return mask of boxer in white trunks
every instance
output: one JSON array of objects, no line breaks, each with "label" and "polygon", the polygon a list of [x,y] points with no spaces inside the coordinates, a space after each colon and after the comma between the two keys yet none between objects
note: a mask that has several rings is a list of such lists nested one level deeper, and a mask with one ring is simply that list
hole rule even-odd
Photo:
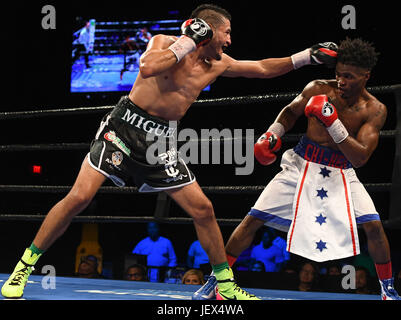
[{"label": "boxer in white trunks", "polygon": [[[377,53],[371,44],[360,39],[345,39],[339,46],[337,59],[335,80],[317,80],[310,82],[298,96],[288,105],[282,109],[275,121],[259,139],[255,145],[255,157],[263,165],[269,165],[276,160],[276,152],[280,149],[282,136],[291,129],[299,118],[305,114],[308,120],[307,131],[295,148],[285,151],[281,161],[282,171],[275,176],[266,187],[248,214],[234,231],[225,247],[229,265],[233,265],[240,254],[251,245],[256,232],[261,226],[266,225],[285,231],[292,232],[291,226],[294,220],[296,210],[294,205],[299,189],[298,183],[304,179],[306,174],[305,164],[318,165],[322,172],[317,172],[316,176],[328,176],[337,170],[347,178],[350,189],[350,196],[356,222],[362,225],[367,237],[369,253],[375,264],[381,287],[381,296],[383,300],[396,300],[400,299],[394,288],[389,244],[378,214],[369,195],[357,178],[354,169],[365,165],[378,145],[380,131],[385,122],[387,114],[386,106],[369,93],[365,87],[377,59]],[[194,294],[193,299],[209,299],[213,297],[213,275],[206,284]],[[326,190],[322,189],[317,195],[324,197]],[[343,190],[342,185],[338,185],[336,192]],[[292,239],[290,232],[286,249]],[[324,241],[319,251],[326,249]],[[322,215],[320,223],[326,222]],[[307,177],[312,180],[318,177]]]}]

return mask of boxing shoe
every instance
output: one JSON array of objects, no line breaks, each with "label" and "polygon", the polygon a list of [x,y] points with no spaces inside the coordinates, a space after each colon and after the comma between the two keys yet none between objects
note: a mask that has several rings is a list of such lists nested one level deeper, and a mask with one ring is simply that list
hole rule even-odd
[{"label": "boxing shoe", "polygon": [[244,290],[239,287],[236,283],[233,277],[233,273],[230,267],[219,273],[219,275],[216,275],[217,283],[217,287],[218,289],[216,293],[216,300],[260,300],[260,299]]},{"label": "boxing shoe", "polygon": [[204,285],[192,295],[192,300],[216,300],[217,279],[214,275],[210,275],[208,279]]},{"label": "boxing shoe", "polygon": [[391,279],[381,280],[379,280],[381,288],[381,300],[401,300],[401,299],[394,287],[394,280],[392,277]]},{"label": "boxing shoe", "polygon": [[27,248],[24,253],[21,259],[17,264],[13,272],[3,286],[2,285],[1,293],[4,297],[9,298],[22,298],[26,284],[30,275],[34,269],[33,265],[34,265],[41,255],[42,254],[33,254],[31,250]]}]

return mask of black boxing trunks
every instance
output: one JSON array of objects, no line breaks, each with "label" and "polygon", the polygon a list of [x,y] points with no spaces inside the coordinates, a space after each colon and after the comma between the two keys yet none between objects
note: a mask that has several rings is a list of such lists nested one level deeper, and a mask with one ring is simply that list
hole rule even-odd
[{"label": "black boxing trunks", "polygon": [[92,142],[88,156],[88,161],[93,168],[112,180],[114,184],[121,187],[127,185],[134,184],[139,188],[139,192],[155,192],[184,186],[195,182],[195,177],[181,158],[177,149],[175,138],[177,128],[174,122],[170,122],[151,115],[134,104],[127,96],[123,96],[113,110],[104,116],[95,138]]}]

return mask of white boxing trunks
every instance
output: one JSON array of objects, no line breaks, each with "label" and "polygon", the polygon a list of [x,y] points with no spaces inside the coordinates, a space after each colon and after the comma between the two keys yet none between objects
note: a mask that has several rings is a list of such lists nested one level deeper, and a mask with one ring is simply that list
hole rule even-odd
[{"label": "white boxing trunks", "polygon": [[[353,208],[355,215],[356,223],[359,224],[380,219],[373,202],[363,185],[359,180],[351,164],[344,156],[341,152],[319,145],[304,136],[295,147],[284,152],[281,161],[281,165],[282,171],[275,176],[265,188],[248,214],[265,221],[265,225],[287,232],[292,224],[294,213],[294,197],[296,196],[297,186],[301,174],[306,162],[310,161],[321,165],[324,174],[325,170],[330,170],[330,167],[337,168],[341,168],[349,183]],[[314,179],[314,176],[308,176],[308,179]]]}]

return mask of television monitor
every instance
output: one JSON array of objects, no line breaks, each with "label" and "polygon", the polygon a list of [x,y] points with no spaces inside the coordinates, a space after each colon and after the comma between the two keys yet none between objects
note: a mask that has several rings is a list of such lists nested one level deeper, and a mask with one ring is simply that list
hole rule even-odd
[{"label": "television monitor", "polygon": [[70,89],[71,93],[84,93],[129,91],[135,81],[139,71],[139,58],[144,51],[151,36],[161,33],[171,35],[179,36],[180,32],[180,27],[183,21],[175,19],[167,20],[135,21],[99,21],[95,19],[90,19],[87,21],[81,21],[79,26],[74,30],[72,42],[72,61]]}]

